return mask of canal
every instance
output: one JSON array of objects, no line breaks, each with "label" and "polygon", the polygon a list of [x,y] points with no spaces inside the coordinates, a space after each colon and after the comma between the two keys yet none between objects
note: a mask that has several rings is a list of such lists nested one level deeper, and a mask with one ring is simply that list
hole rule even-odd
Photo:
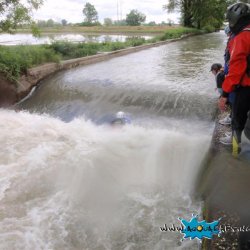
[{"label": "canal", "polygon": [[[193,214],[201,215],[202,202],[194,198],[196,177],[210,148],[214,127],[218,94],[214,91],[215,83],[210,70],[211,63],[222,62],[226,39],[223,32],[191,37],[184,40],[91,65],[60,72],[42,81],[40,85],[31,97],[20,105],[21,112],[0,110],[2,136],[0,140],[2,146],[0,167],[1,189],[0,246],[4,249],[127,249],[199,249],[200,245],[198,241],[181,240],[183,236],[178,232],[161,232],[160,227],[176,225],[180,225],[179,217],[189,220]],[[131,120],[131,124],[118,128],[111,127],[110,122],[114,114],[119,111],[124,111]]]}]

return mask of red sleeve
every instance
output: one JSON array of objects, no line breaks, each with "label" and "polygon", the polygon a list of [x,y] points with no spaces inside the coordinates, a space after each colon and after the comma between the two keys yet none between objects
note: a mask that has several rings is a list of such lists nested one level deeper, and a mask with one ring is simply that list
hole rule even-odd
[{"label": "red sleeve", "polygon": [[235,85],[240,84],[241,80],[245,74],[247,66],[247,57],[249,54],[250,47],[249,44],[249,31],[245,31],[236,36],[233,40],[231,55],[229,65],[229,72],[225,79],[224,83],[223,84],[223,91],[227,93],[229,93],[233,91]]}]

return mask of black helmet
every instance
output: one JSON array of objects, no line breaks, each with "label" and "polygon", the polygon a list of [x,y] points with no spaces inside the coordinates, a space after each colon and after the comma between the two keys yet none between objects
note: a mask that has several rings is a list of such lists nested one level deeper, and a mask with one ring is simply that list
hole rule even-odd
[{"label": "black helmet", "polygon": [[215,63],[211,65],[211,67],[210,71],[214,71],[212,70],[219,71],[222,67],[223,66],[219,63]]},{"label": "black helmet", "polygon": [[226,17],[229,23],[229,26],[232,28],[236,25],[240,18],[247,16],[250,16],[250,5],[246,3],[235,3],[227,8],[227,12]]}]

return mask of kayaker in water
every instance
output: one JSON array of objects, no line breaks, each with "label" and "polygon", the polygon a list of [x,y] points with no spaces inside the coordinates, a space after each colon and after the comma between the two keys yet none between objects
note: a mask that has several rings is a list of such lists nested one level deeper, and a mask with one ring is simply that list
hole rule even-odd
[{"label": "kayaker in water", "polygon": [[111,125],[113,126],[120,125],[130,124],[131,122],[130,118],[122,111],[120,111],[116,113],[115,118],[111,121]]}]

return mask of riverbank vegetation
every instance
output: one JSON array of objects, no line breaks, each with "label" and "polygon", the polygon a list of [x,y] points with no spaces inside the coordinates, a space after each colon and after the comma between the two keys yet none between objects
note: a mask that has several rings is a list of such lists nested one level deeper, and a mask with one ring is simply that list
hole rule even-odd
[{"label": "riverbank vegetation", "polygon": [[60,56],[55,53],[52,48],[44,45],[36,46],[32,46],[23,45],[19,46],[0,46],[0,72],[4,74],[8,79],[14,82],[18,79],[21,74],[27,74],[27,69],[33,66],[42,64],[48,62],[60,62]]},{"label": "riverbank vegetation", "polygon": [[[223,24],[225,20],[225,13],[228,6],[239,1],[235,0],[168,0],[167,4],[162,7],[169,12],[176,11],[176,10],[180,11],[181,15],[181,23],[186,27],[193,27],[198,29],[202,29],[206,28],[212,31],[219,29]],[[250,2],[247,0],[241,0],[241,2]]]},{"label": "riverbank vegetation", "polygon": [[152,43],[180,37],[186,34],[196,34],[202,32],[196,29],[180,27],[174,29],[170,29],[166,31],[161,35],[155,36],[154,38],[147,40],[143,38],[139,37],[135,37],[129,38],[124,42],[118,42],[84,43],[74,43],[65,41],[61,41],[55,42],[49,45],[30,45],[8,46],[0,46],[0,72],[4,73],[9,80],[16,81],[21,74],[26,74],[28,68],[38,65],[50,62],[59,62],[60,60],[64,60],[82,57],[96,54],[100,52],[107,52],[122,49],[129,47],[133,47],[141,45],[148,43]]},{"label": "riverbank vegetation", "polygon": [[[166,25],[142,26],[94,26],[90,27],[84,26],[78,26],[72,25],[63,26],[43,27],[39,27],[41,34],[52,33],[73,33],[106,34],[163,34],[169,30],[181,29],[184,27],[177,25],[170,26],[165,24]],[[25,28],[21,28],[17,29],[17,33],[31,33],[31,29],[29,27]]]},{"label": "riverbank vegetation", "polygon": [[[49,32],[63,31],[72,32],[76,31],[80,32],[84,30],[87,32],[105,32],[107,29],[107,33],[114,32],[118,33],[123,32],[141,32],[143,29],[154,33],[158,32],[157,29],[148,29],[152,24],[157,24],[153,21],[146,23],[146,15],[135,9],[131,10],[130,13],[126,13],[126,17],[125,19],[120,15],[117,20],[113,20],[109,17],[104,18],[103,25],[98,19],[99,14],[95,8],[95,6],[87,2],[80,11],[82,12],[83,18],[82,22],[76,23],[69,23],[66,19],[62,19],[61,22],[57,22],[51,19],[47,20],[39,20],[35,22],[32,20],[31,15],[32,9],[37,9],[45,2],[42,0],[2,0],[0,7],[0,32],[12,32],[19,29],[23,32],[32,30],[35,35],[39,35],[38,28],[42,31]],[[181,18],[180,23],[185,27],[190,27],[199,29],[216,30],[220,28],[225,20],[225,16],[226,8],[231,4],[237,2],[237,0],[168,0],[165,5],[160,7],[170,12],[173,11],[177,11],[181,13]],[[169,18],[168,21],[169,26],[173,26],[173,21]],[[125,31],[120,27],[125,26]],[[241,0],[244,2],[248,2],[248,0]],[[127,27],[131,25],[131,29]],[[164,21],[162,24],[166,24]]]}]

